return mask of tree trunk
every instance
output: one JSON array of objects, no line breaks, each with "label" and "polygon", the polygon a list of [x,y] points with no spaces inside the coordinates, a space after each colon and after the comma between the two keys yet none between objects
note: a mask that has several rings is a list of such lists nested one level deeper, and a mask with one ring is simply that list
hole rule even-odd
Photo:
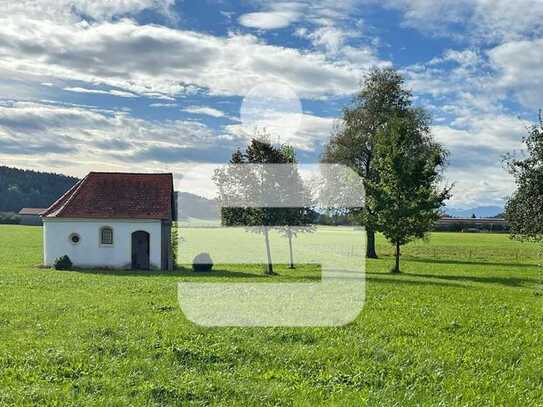
[{"label": "tree trunk", "polygon": [[268,226],[264,226],[264,230],[265,242],[267,258],[267,266],[265,274],[272,275],[274,274],[273,269],[271,254],[269,238],[269,235]]},{"label": "tree trunk", "polygon": [[370,228],[366,228],[367,237],[366,250],[366,258],[377,259],[378,257],[376,252],[375,241],[375,232],[374,230]]},{"label": "tree trunk", "polygon": [[294,269],[295,268],[294,263],[293,256],[292,237],[292,233],[289,233],[288,236],[289,242],[289,246],[290,262],[289,267],[290,269]]},{"label": "tree trunk", "polygon": [[400,273],[400,244],[398,243],[396,243],[395,258],[395,266],[393,270],[392,269],[392,273],[396,274]]}]

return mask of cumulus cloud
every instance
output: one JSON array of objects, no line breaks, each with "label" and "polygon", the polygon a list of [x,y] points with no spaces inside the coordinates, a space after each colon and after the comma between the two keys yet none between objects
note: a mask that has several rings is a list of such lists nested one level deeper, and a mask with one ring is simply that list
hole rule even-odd
[{"label": "cumulus cloud", "polygon": [[543,107],[543,71],[541,68],[543,65],[543,38],[538,39],[508,42],[496,47],[489,51],[489,57],[494,67],[498,72],[498,76],[497,85],[515,94],[519,101],[528,108],[533,109]]},{"label": "cumulus cloud", "polygon": [[442,56],[433,58],[429,63],[416,65],[403,69],[410,85],[419,96],[429,95],[434,98],[438,98],[442,109],[448,109],[448,113],[462,115],[469,111],[474,111],[484,114],[491,112],[496,113],[503,110],[503,104],[510,104],[512,98],[524,106],[528,113],[533,113],[543,106],[543,71],[539,68],[543,63],[543,37],[531,40],[510,41],[484,51],[475,49],[455,50],[447,50]]},{"label": "cumulus cloud", "polygon": [[447,171],[447,178],[455,182],[452,198],[447,204],[451,207],[471,207],[489,205],[503,206],[506,198],[514,189],[513,179],[504,171],[498,166],[486,166],[470,167],[464,168],[460,166],[451,166]]},{"label": "cumulus cloud", "polygon": [[[224,131],[214,130],[199,122],[180,120],[168,120],[160,122],[148,121],[132,116],[126,112],[73,105],[61,105],[48,103],[26,102],[6,102],[0,106],[0,137],[3,147],[9,143],[13,146],[11,154],[26,155],[32,156],[38,148],[44,154],[56,154],[68,151],[77,151],[77,160],[88,161],[90,156],[94,160],[152,160],[159,161],[176,162],[208,159],[212,161],[226,161],[234,149],[245,144],[255,134],[247,134],[239,124],[225,126]],[[298,148],[311,151],[327,140],[335,120],[331,118],[327,118],[304,114],[299,131],[290,138],[271,141],[291,144]],[[26,150],[22,147],[24,143],[34,146]],[[0,155],[3,159],[8,157],[2,151]],[[283,117],[282,121],[288,121],[290,117]],[[16,148],[20,142],[21,148]]]},{"label": "cumulus cloud", "polygon": [[[0,158],[8,163],[12,158],[12,154],[32,156],[38,150],[44,155],[53,155],[69,151],[74,153],[70,156],[77,162],[115,161],[130,160],[135,156],[152,158],[144,152],[160,147],[174,151],[181,149],[207,149],[211,152],[218,141],[232,150],[241,139],[234,138],[224,139],[213,130],[201,123],[181,120],[168,120],[160,122],[147,121],[130,115],[127,112],[83,107],[29,102],[13,102],[0,105],[0,144],[11,147],[7,150],[1,149]],[[179,161],[192,159],[190,155],[179,156]],[[25,151],[24,144],[29,147]]]},{"label": "cumulus cloud", "polygon": [[528,121],[522,120],[513,115],[486,115],[482,116],[476,115],[456,118],[453,122],[453,125],[446,126],[438,125],[433,127],[433,131],[436,139],[447,146],[459,149],[463,148],[467,150],[481,147],[491,149],[499,155],[518,149],[522,147],[522,137],[526,135],[526,130],[530,124]]},{"label": "cumulus cloud", "polygon": [[[452,37],[464,42],[493,44],[506,41],[533,38],[543,34],[543,9],[541,0],[517,0],[513,3],[509,0],[351,0],[342,1],[322,0],[299,0],[287,3],[281,2],[270,6],[268,2],[261,0],[251,1],[261,9],[256,14],[264,16],[294,9],[302,14],[295,19],[284,20],[282,26],[301,21],[318,26],[343,26],[342,22],[356,14],[358,21],[367,9],[381,7],[397,10],[401,13],[402,25],[433,35]],[[317,28],[315,36],[319,36]]]},{"label": "cumulus cloud", "polygon": [[327,58],[325,54],[317,52],[304,52],[294,49],[269,45],[250,35],[231,34],[228,38],[152,25],[140,25],[128,19],[113,22],[62,24],[50,21],[18,17],[8,18],[4,15],[0,20],[0,69],[63,79],[68,78],[94,84],[100,84],[147,96],[172,96],[193,92],[195,88],[206,88],[211,95],[242,95],[258,82],[279,80],[289,83],[300,96],[311,98],[327,95],[342,95],[351,93],[367,68],[380,61],[375,55],[368,53],[356,63],[333,61]]},{"label": "cumulus cloud", "polygon": [[252,131],[242,124],[229,125],[224,128],[230,133],[247,140],[256,136],[259,131],[269,136],[271,141],[275,143],[285,143],[291,145],[297,149],[313,153],[313,161],[319,158],[314,154],[327,142],[335,124],[337,119],[325,117],[321,117],[309,114],[284,113],[274,117],[272,116],[268,117],[266,125],[259,129]]},{"label": "cumulus cloud", "polygon": [[434,65],[452,61],[465,66],[473,66],[478,64],[481,62],[481,58],[479,54],[476,50],[470,49],[464,50],[447,50],[442,57],[436,57],[430,61],[429,65]]},{"label": "cumulus cloud", "polygon": [[473,205],[503,205],[505,197],[510,194],[513,188],[513,181],[503,168],[503,158],[505,154],[522,149],[522,137],[526,135],[526,129],[529,123],[512,115],[501,114],[489,115],[478,115],[475,111],[473,114],[456,118],[451,125],[437,125],[432,127],[432,131],[437,140],[449,150],[450,160],[446,173],[447,180],[455,182],[455,188],[453,194],[452,206]]},{"label": "cumulus cloud", "polygon": [[306,35],[312,42],[314,46],[321,47],[332,53],[336,53],[344,46],[345,40],[348,35],[343,29],[333,26],[323,26],[310,33]]},{"label": "cumulus cloud", "polygon": [[[182,180],[186,189],[204,192],[208,189],[209,178],[202,186],[202,180],[184,176],[196,167],[194,163],[226,163],[236,148],[245,146],[250,136],[239,132],[239,126],[228,126],[221,130],[214,130],[201,123],[181,120],[149,121],[134,117],[124,112],[75,105],[31,102],[4,102],[0,106],[0,160],[5,164],[38,170],[57,171],[77,176],[83,176],[89,171],[100,169],[106,171],[168,171],[176,173],[178,181]],[[273,141],[288,142],[300,148],[304,147],[310,150],[299,150],[299,157],[303,159],[316,145],[325,141],[333,123],[332,119],[305,115],[302,127],[296,139]]]},{"label": "cumulus cloud", "polygon": [[[374,43],[364,37],[366,25],[360,18],[365,6],[383,6],[399,10],[405,25],[431,34],[456,37],[466,49],[452,49],[429,61],[402,69],[419,103],[440,118],[432,132],[451,152],[451,163],[446,176],[457,184],[453,204],[496,203],[511,191],[511,179],[501,170],[501,155],[518,148],[527,124],[505,107],[512,95],[532,111],[542,104],[543,10],[539,0],[518,0],[513,8],[509,1],[465,0],[373,0],[268,2],[253,0],[254,12],[238,16],[240,25],[256,29],[250,36],[243,27],[223,37],[153,24],[142,25],[135,20],[143,10],[172,17],[174,0],[126,0],[121,2],[76,0],[5,2],[0,20],[0,91],[27,100],[51,99],[57,90],[127,97],[142,96],[165,99],[149,107],[179,107],[174,98],[184,95],[194,96],[185,112],[201,116],[191,118],[205,121],[205,116],[226,117],[223,111],[207,106],[206,96],[245,96],[258,85],[285,83],[301,98],[324,99],[329,96],[350,96],[369,66],[386,63],[377,56]],[[81,176],[89,169],[131,170],[171,170],[180,174],[185,161],[225,161],[235,147],[245,144],[251,135],[239,123],[215,130],[194,120],[145,120],[126,112],[65,103],[0,101],[0,159],[8,164],[40,169],[57,169]],[[294,116],[286,114],[271,118],[270,126],[290,126],[300,122],[297,132],[278,132],[271,141],[293,144],[302,157],[315,161],[336,120],[307,113]],[[301,50],[269,43],[258,37],[263,31],[288,27],[308,40],[309,49]]]},{"label": "cumulus cloud", "polygon": [[99,21],[108,20],[116,17],[136,14],[146,10],[153,10],[169,17],[174,18],[174,14],[172,10],[175,0],[125,0],[121,1],[101,0],[18,0],[16,1],[8,1],[2,2],[3,14],[11,16],[21,15],[33,18],[46,19],[61,22],[75,22],[80,20],[80,18],[88,18]]},{"label": "cumulus cloud", "polygon": [[[418,30],[435,34],[455,37],[472,42],[487,42],[504,41],[529,37],[543,33],[543,7],[541,7],[541,0],[517,0],[513,3],[509,0],[443,0],[439,1],[429,0],[383,0],[378,3],[387,7],[400,10],[405,25]],[[464,30],[458,31],[458,26],[463,26]],[[371,3],[377,3],[375,0],[370,0]]]}]

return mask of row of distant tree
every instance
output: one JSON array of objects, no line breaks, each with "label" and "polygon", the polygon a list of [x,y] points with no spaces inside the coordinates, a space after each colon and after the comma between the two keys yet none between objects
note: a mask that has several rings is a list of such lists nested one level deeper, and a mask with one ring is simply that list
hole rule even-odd
[{"label": "row of distant tree", "polygon": [[24,170],[2,166],[0,166],[0,212],[17,212],[24,207],[29,207],[46,208],[78,181],[77,178],[57,174],[36,172],[37,171]]}]

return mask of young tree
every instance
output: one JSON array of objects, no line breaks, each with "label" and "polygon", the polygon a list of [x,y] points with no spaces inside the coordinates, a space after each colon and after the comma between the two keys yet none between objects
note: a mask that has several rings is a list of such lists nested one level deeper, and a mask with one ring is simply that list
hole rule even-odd
[{"label": "young tree", "polygon": [[[349,166],[363,178],[365,183],[378,182],[378,173],[375,168],[376,159],[375,154],[375,140],[378,134],[390,121],[394,117],[405,118],[417,123],[422,127],[428,127],[428,118],[422,111],[412,107],[412,96],[410,91],[405,88],[404,79],[399,73],[392,69],[383,69],[375,68],[366,77],[359,92],[354,99],[352,105],[344,109],[341,123],[325,148],[322,159],[326,163],[339,163]],[[367,237],[366,258],[377,258],[375,246],[375,233],[378,229],[377,216],[377,209],[372,205],[371,191],[367,189],[366,196],[367,200],[361,211],[353,211],[353,215],[357,216],[366,229]]]},{"label": "young tree", "polygon": [[[294,207],[285,207],[281,209],[284,225],[279,228],[279,232],[288,239],[289,247],[289,268],[294,269],[293,245],[292,240],[300,233],[304,233],[311,232],[315,230],[313,223],[317,215],[313,209],[311,193],[304,183],[295,165],[291,167],[287,167],[288,173],[285,180],[287,182],[282,182],[286,188],[282,188],[283,199],[285,203],[294,202],[299,202],[304,204]],[[282,145],[281,150],[291,165],[297,163],[294,147],[287,145]]]},{"label": "young tree", "polygon": [[519,240],[526,240],[539,241],[543,240],[543,122],[543,118],[540,111],[538,123],[529,128],[529,135],[523,139],[526,146],[526,155],[522,160],[509,155],[507,161],[508,169],[515,179],[517,189],[506,204],[505,217],[511,229],[512,237]]},{"label": "young tree", "polygon": [[378,228],[395,247],[395,266],[392,270],[393,273],[400,273],[400,252],[401,246],[416,238],[422,238],[434,222],[439,219],[439,210],[450,196],[450,188],[438,190],[440,175],[446,161],[446,151],[438,143],[434,142],[427,128],[405,118],[397,117],[390,121],[375,137],[374,150],[376,178],[367,184],[367,191],[376,214]]},{"label": "young tree", "polygon": [[[252,139],[245,151],[238,150],[234,152],[230,161],[231,165],[216,170],[213,179],[219,189],[219,201],[222,207],[221,214],[223,226],[246,226],[264,235],[267,260],[266,274],[274,275],[269,236],[270,228],[279,225],[283,225],[285,221],[285,209],[278,207],[271,207],[270,201],[277,201],[277,196],[281,200],[282,193],[281,174],[272,167],[264,165],[244,165],[248,164],[287,164],[289,159],[280,148],[275,147],[266,140]],[[246,205],[251,202],[251,206]]]}]

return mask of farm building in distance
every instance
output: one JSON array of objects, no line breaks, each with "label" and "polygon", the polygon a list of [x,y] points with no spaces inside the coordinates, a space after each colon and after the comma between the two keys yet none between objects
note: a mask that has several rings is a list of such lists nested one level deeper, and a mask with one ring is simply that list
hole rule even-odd
[{"label": "farm building in distance", "polygon": [[18,213],[21,219],[20,222],[21,225],[40,226],[43,224],[41,218],[41,214],[45,212],[47,208],[22,208]]},{"label": "farm building in distance", "polygon": [[435,231],[464,232],[508,232],[509,228],[505,219],[499,218],[465,218],[443,217],[436,223],[433,229]]},{"label": "farm building in distance", "polygon": [[75,267],[138,269],[146,270],[153,269],[169,270],[173,269],[173,257],[171,241],[172,222],[176,219],[172,174],[147,174],[91,172],[48,208],[42,215],[44,227],[44,264],[51,267],[57,258],[68,255]]}]

